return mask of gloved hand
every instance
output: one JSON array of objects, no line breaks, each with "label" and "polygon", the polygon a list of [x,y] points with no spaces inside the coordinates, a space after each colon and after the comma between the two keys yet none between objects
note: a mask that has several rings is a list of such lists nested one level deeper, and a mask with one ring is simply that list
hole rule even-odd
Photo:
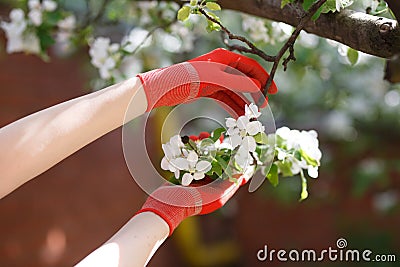
[{"label": "gloved hand", "polygon": [[164,185],[155,190],[148,198],[141,209],[136,214],[140,213],[150,211],[160,216],[169,226],[170,231],[169,236],[171,234],[181,221],[190,216],[201,214],[208,214],[222,207],[234,194],[238,189],[249,180],[243,176],[239,176],[237,182],[231,182],[227,180],[219,180],[210,184],[196,187],[190,186],[187,187],[178,185]]},{"label": "gloved hand", "polygon": [[[162,69],[158,69],[138,75],[143,85],[146,95],[148,103],[147,111],[160,106],[171,106],[187,102],[200,97],[210,97],[222,101],[239,114],[244,112],[245,97],[240,93],[257,93],[261,95],[260,91],[263,90],[269,76],[267,72],[254,60],[238,54],[219,48],[197,58]],[[277,92],[276,86],[273,82],[268,91],[271,95]]]}]

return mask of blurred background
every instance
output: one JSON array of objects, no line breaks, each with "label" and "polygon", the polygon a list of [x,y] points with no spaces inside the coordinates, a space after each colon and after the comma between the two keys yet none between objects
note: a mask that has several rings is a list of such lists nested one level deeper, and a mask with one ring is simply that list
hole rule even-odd
[{"label": "blurred background", "polygon": [[[400,266],[400,86],[383,81],[385,60],[359,53],[355,64],[349,60],[348,48],[340,44],[303,33],[295,45],[296,62],[290,63],[287,72],[279,69],[275,79],[279,93],[268,98],[278,127],[285,126],[302,130],[316,129],[319,133],[320,147],[323,153],[319,177],[309,180],[309,199],[299,203],[300,179],[282,178],[278,187],[274,188],[267,181],[253,194],[243,187],[226,206],[213,214],[187,219],[155,254],[148,266],[313,266],[312,262],[303,263],[262,262],[257,259],[257,252],[266,245],[271,249],[313,249],[320,251],[329,247],[335,248],[338,238],[345,238],[350,249],[370,249],[375,254],[395,254],[398,262],[386,263],[369,262],[361,266]],[[131,177],[124,160],[121,142],[121,129],[117,129],[94,142],[0,200],[0,266],[72,266],[110,237],[142,206],[146,196]],[[6,53],[7,38],[0,30],[0,127],[34,112],[103,87],[126,77],[122,76],[103,79],[91,62],[87,46],[68,47],[57,45],[48,50],[49,57],[46,61],[35,55]],[[154,31],[152,38],[132,55],[123,75],[129,75],[182,61],[222,46],[218,33],[207,33],[204,28],[205,22],[195,16],[178,29],[167,28]],[[126,8],[126,1],[110,1],[114,6],[107,8],[102,22],[124,21],[121,23],[106,23],[92,30],[93,36],[108,36],[115,43],[134,28],[138,34],[142,31],[160,23],[151,12],[171,12],[177,9],[173,4],[133,4]],[[245,35],[271,54],[278,49],[292,29],[286,25],[263,20],[228,11],[221,13],[221,19],[231,30]],[[26,5],[26,1],[5,1],[0,1],[0,16],[6,21],[11,8]],[[85,14],[87,6],[78,1],[59,1],[59,5],[78,14]],[[149,118],[156,123],[162,121],[162,111]],[[343,265],[343,263],[325,262],[322,265]],[[359,8],[372,1],[360,1]],[[255,58],[269,70],[271,66]],[[155,142],[151,146],[156,150],[161,146]],[[346,267],[356,263],[346,262]]]}]

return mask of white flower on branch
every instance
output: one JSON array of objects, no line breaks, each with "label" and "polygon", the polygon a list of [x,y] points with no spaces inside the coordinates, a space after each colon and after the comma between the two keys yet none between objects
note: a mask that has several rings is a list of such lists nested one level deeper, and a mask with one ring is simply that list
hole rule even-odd
[{"label": "white flower on branch", "polygon": [[136,27],[132,30],[131,30],[129,34],[122,39],[121,45],[124,50],[129,53],[133,53],[139,46],[144,47],[146,47],[150,45],[152,41],[152,36],[148,37],[149,31],[146,30],[138,27]]},{"label": "white flower on branch", "polygon": [[121,56],[118,52],[120,48],[120,45],[116,43],[111,43],[111,40],[109,38],[99,37],[94,40],[90,47],[89,53],[91,57],[91,62],[94,66],[98,68],[101,78],[106,80],[112,78],[112,73],[116,66],[118,61]]},{"label": "white flower on branch", "polygon": [[27,22],[24,11],[20,9],[13,9],[10,13],[10,22],[1,22],[1,27],[4,31],[8,40],[7,45],[7,53],[24,52],[36,54],[39,54],[41,50],[40,47],[40,42],[38,38],[35,33],[27,31]]},{"label": "white flower on branch", "polygon": [[43,0],[42,5],[42,6],[45,11],[52,12],[56,10],[57,8],[57,3],[55,1],[49,0]]},{"label": "white flower on branch", "polygon": [[240,145],[243,145],[243,141],[246,136],[253,136],[258,134],[264,132],[265,128],[262,123],[256,120],[262,114],[258,111],[258,107],[252,103],[245,106],[245,115],[241,116],[236,120],[232,118],[226,118],[226,126],[228,127],[227,134],[228,136],[227,141],[232,147],[233,150]]},{"label": "white flower on branch", "polygon": [[69,15],[71,16],[66,17],[58,22],[57,25],[59,29],[56,35],[56,39],[58,47],[59,48],[61,53],[67,53],[71,51],[73,47],[72,44],[72,39],[74,36],[74,31],[76,27],[76,19],[74,15]]},{"label": "white flower on branch", "polygon": [[211,170],[211,163],[207,161],[203,160],[199,160],[199,158],[196,152],[192,151],[190,151],[187,157],[188,158],[181,158],[184,160],[181,160],[177,161],[178,166],[177,167],[181,170],[188,171],[188,173],[185,173],[182,178],[182,185],[188,186],[193,180],[199,180],[204,178],[205,177],[205,173]]},{"label": "white flower on branch", "polygon": [[[292,164],[290,166],[292,174],[295,175],[299,173],[302,169],[306,169],[310,177],[314,178],[318,178],[318,168],[322,155],[322,153],[319,148],[319,144],[317,132],[313,130],[308,131],[304,131],[292,130],[287,127],[282,127],[276,130],[276,135],[281,139],[278,141],[277,156],[278,160],[283,161],[288,161]],[[302,159],[300,160],[293,155],[296,151],[300,153]]]},{"label": "white flower on branch", "polygon": [[162,145],[162,148],[165,155],[162,160],[161,163],[161,168],[164,170],[168,170],[174,173],[176,178],[179,178],[180,172],[180,168],[179,170],[178,165],[180,165],[179,160],[180,156],[185,155],[189,154],[188,153],[187,151],[183,149],[184,146],[179,135],[176,135],[172,137],[168,143]]},{"label": "white flower on branch", "polygon": [[10,23],[4,22],[1,23],[1,28],[4,30],[8,40],[7,47],[7,52],[10,53],[23,51],[24,45],[23,38],[23,34],[27,26],[27,24],[23,10],[19,9],[15,9],[10,12]]},{"label": "white flower on branch", "polygon": [[[207,175],[214,179],[221,177],[234,181],[237,175],[245,175],[249,180],[259,169],[276,186],[278,182],[277,175],[290,176],[300,175],[302,179],[302,189],[301,198],[304,199],[307,186],[304,175],[305,170],[311,178],[317,178],[321,155],[317,134],[315,130],[306,131],[292,130],[287,127],[280,128],[275,132],[277,143],[273,146],[266,141],[274,134],[268,136],[264,133],[265,128],[258,119],[262,114],[255,104],[245,105],[245,114],[236,119],[227,117],[225,122],[227,129],[217,129],[210,133],[201,133],[198,137],[194,136],[188,137],[173,136],[168,143],[161,145],[165,155],[161,162],[161,168],[172,172],[182,185],[187,186],[194,181],[202,179]],[[267,173],[270,162],[274,167],[272,173]],[[225,132],[225,136],[221,139],[219,135]]]},{"label": "white flower on branch", "polygon": [[57,8],[57,4],[55,1],[49,0],[44,0],[42,3],[38,0],[29,0],[28,3],[29,11],[28,16],[33,25],[38,26],[42,25],[43,16],[43,12],[52,12],[56,10]]},{"label": "white flower on branch", "polygon": [[243,30],[249,32],[250,37],[255,41],[257,42],[261,41],[266,43],[270,41],[270,38],[268,34],[268,30],[265,24],[265,20],[252,16],[248,16],[244,15],[243,17],[242,26]]},{"label": "white flower on branch", "polygon": [[38,26],[40,26],[42,23],[42,11],[39,9],[33,9],[29,11],[28,16],[33,25]]}]

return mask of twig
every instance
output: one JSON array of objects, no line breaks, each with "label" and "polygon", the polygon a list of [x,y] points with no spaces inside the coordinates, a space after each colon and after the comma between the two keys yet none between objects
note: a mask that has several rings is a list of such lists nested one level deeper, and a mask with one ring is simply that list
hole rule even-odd
[{"label": "twig", "polygon": [[177,19],[175,19],[173,20],[168,22],[163,25],[160,25],[156,26],[149,31],[148,32],[145,37],[138,45],[133,51],[131,54],[133,55],[134,54],[143,46],[148,39],[149,38],[153,35],[156,30],[160,29],[164,29],[168,27],[177,21]]},{"label": "twig", "polygon": [[279,64],[281,60],[285,53],[289,50],[289,56],[283,60],[283,65],[285,72],[288,64],[291,60],[295,61],[296,59],[294,53],[294,45],[297,38],[307,23],[318,10],[327,0],[319,0],[313,4],[307,12],[305,12],[301,18],[299,23],[293,33],[280,50],[277,55],[273,56],[267,54],[263,51],[258,48],[250,41],[245,37],[234,34],[227,29],[219,20],[211,16],[203,9],[199,7],[199,12],[205,16],[208,20],[220,26],[223,33],[227,35],[230,40],[238,40],[246,44],[248,47],[240,45],[231,45],[226,38],[223,38],[224,43],[229,49],[234,50],[241,52],[250,53],[257,55],[263,59],[268,62],[274,62],[268,79],[264,88],[263,93],[266,96],[270,87],[272,83]]},{"label": "twig", "polygon": [[294,46],[295,42],[303,28],[305,27],[306,23],[310,21],[313,16],[318,10],[327,0],[319,0],[313,4],[310,8],[302,17],[298,25],[284,45],[280,50],[277,55],[272,68],[264,90],[264,95],[267,95],[268,89],[271,85],[277,69],[281,59],[289,49],[289,56],[283,60],[284,71],[286,71],[288,63],[292,60],[295,61],[296,59],[294,55]]},{"label": "twig", "polygon": [[200,8],[199,7],[199,12],[205,16],[208,20],[213,22],[219,25],[220,26],[222,31],[226,33],[231,40],[238,40],[246,44],[249,48],[237,45],[230,45],[226,43],[225,44],[231,48],[238,51],[243,52],[251,53],[259,56],[266,61],[270,62],[274,62],[275,61],[275,57],[267,54],[263,51],[258,48],[250,41],[246,38],[242,36],[234,34],[225,27],[221,22],[214,18],[209,15],[204,9]]}]

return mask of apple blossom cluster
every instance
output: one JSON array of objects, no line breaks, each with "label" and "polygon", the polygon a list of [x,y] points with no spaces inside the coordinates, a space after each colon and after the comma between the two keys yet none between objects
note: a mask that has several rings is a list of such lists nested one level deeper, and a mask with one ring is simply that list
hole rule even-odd
[{"label": "apple blossom cluster", "polygon": [[308,131],[291,130],[286,127],[278,128],[275,134],[265,134],[265,128],[259,120],[262,115],[255,104],[245,105],[245,114],[236,119],[232,118],[226,118],[226,128],[219,128],[210,133],[202,133],[198,136],[183,136],[175,135],[167,143],[162,145],[164,156],[161,162],[161,169],[174,173],[174,177],[183,185],[187,186],[194,182],[208,177],[212,179],[229,179],[234,181],[238,173],[253,176],[259,169],[274,186],[278,185],[279,176],[286,177],[300,175],[302,180],[301,200],[307,198],[307,184],[303,171],[307,169],[307,174],[313,178],[317,178],[322,153],[319,149],[317,134],[314,130]]},{"label": "apple blossom cluster", "polygon": [[[313,178],[318,178],[318,168],[322,155],[322,154],[319,148],[319,143],[317,137],[317,132],[314,130],[306,131],[292,130],[287,127],[284,127],[277,129],[276,133],[278,146],[277,147],[277,159],[283,162],[287,161],[291,163],[289,167],[291,175],[295,175],[300,173],[302,169],[307,170],[308,175]],[[295,154],[300,152],[300,155]]]},{"label": "apple blossom cluster", "polygon": [[9,22],[1,21],[0,28],[2,28],[6,35],[7,39],[7,53],[11,53],[22,52],[40,55],[45,54],[48,47],[54,43],[53,35],[56,31],[56,37],[57,41],[68,42],[72,35],[75,25],[75,17],[72,15],[67,15],[58,10],[58,5],[56,1],[48,0],[38,1],[40,0],[28,0],[27,5],[28,12],[18,8],[10,11],[9,18]]}]

